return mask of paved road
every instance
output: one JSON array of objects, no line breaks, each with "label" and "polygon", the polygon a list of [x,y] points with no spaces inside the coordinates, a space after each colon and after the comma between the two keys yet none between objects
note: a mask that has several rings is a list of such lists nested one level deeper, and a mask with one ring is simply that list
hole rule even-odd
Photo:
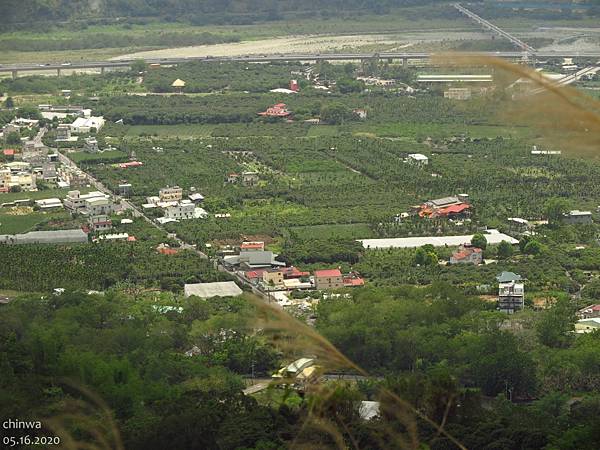
[{"label": "paved road", "polygon": [[43,127],[45,128],[40,128],[40,129],[36,135],[33,139],[34,142],[36,146],[40,146],[43,145],[42,138],[43,140],[43,137],[47,131],[47,128]]},{"label": "paved road", "polygon": [[[600,71],[600,65],[596,66],[586,67],[572,74],[563,77],[550,83],[551,86],[556,87],[566,86],[578,81],[585,76],[596,74]],[[548,87],[540,87],[526,92],[521,97],[526,97],[536,95],[548,91]],[[511,85],[512,87],[516,82]]]},{"label": "paved road", "polygon": [[251,395],[266,389],[270,386],[270,381],[263,381],[265,382],[260,382],[248,387],[248,388],[244,389],[243,392],[246,395]]}]

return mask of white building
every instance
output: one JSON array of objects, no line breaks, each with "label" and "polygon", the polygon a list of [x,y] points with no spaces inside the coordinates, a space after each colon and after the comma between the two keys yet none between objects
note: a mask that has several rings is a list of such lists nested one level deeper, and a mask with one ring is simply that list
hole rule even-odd
[{"label": "white building", "polygon": [[470,88],[450,88],[444,92],[444,98],[455,100],[469,100],[472,96],[472,92]]},{"label": "white building", "polygon": [[224,297],[235,297],[240,295],[244,292],[239,288],[235,282],[231,281],[227,282],[202,283],[192,284],[184,284],[184,293],[185,297],[196,296],[201,298]]},{"label": "white building", "polygon": [[205,198],[204,197],[202,194],[198,193],[193,193],[188,196],[189,199],[195,203],[199,203],[203,202]]},{"label": "white building", "polygon": [[364,120],[367,118],[368,114],[367,110],[358,108],[360,109],[354,109],[353,112],[356,116],[362,120]]},{"label": "white building", "polygon": [[105,234],[102,235],[97,239],[102,240],[114,241],[117,240],[130,240],[130,237],[128,233],[119,233],[115,234]]},{"label": "white building", "polygon": [[[88,206],[88,201],[99,200],[110,200],[110,196],[98,191],[94,191],[87,194],[82,194],[77,190],[67,192],[64,202],[64,207],[74,213],[83,213]],[[108,214],[106,213],[98,213],[101,214]]]},{"label": "white building", "polygon": [[58,167],[57,172],[59,178],[62,182],[66,183],[67,187],[73,187],[73,188],[86,186],[88,183],[88,178],[86,174],[81,170],[70,167],[70,166],[63,165]]},{"label": "white building", "polygon": [[101,116],[94,116],[90,117],[78,117],[74,122],[70,124],[70,128],[72,133],[79,134],[89,133],[95,130],[97,133],[103,127],[105,123],[105,119]]},{"label": "white building", "polygon": [[[429,244],[439,247],[450,246],[459,246],[471,242],[473,235],[466,235],[456,236],[428,236],[418,237],[396,238],[367,239],[359,240],[365,249],[407,248],[414,248]],[[485,235],[488,245],[498,244],[503,241],[507,241],[511,244],[519,244],[518,240],[497,230],[493,229],[488,229]]]},{"label": "white building", "polygon": [[580,334],[590,333],[596,331],[600,329],[600,318],[590,318],[582,319],[578,320],[575,324],[575,333]]},{"label": "white building", "polygon": [[84,208],[82,212],[87,215],[92,216],[107,215],[111,214],[114,210],[114,204],[110,198],[92,198],[90,199],[86,199]]},{"label": "white building", "polygon": [[40,231],[34,231],[23,234],[11,235],[0,235],[0,244],[16,245],[27,244],[49,244],[72,243],[88,243],[88,237],[86,233],[80,229],[72,229],[70,230]]},{"label": "white building", "polygon": [[36,205],[40,207],[40,209],[45,210],[57,208],[61,208],[64,206],[63,205],[60,199],[56,198],[50,198],[46,199],[35,200]]},{"label": "white building", "polygon": [[428,161],[428,157],[422,154],[418,153],[408,154],[408,163],[420,166],[428,165],[429,159]]},{"label": "white building", "polygon": [[177,219],[175,220],[184,219],[193,219],[195,216],[195,212],[196,206],[190,201],[183,201],[175,206],[170,206],[165,209],[165,213],[164,217],[170,219]]}]

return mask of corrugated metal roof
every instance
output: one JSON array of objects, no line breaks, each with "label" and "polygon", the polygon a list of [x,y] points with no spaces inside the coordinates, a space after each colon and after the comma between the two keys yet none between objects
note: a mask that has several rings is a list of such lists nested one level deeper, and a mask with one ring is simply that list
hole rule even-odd
[{"label": "corrugated metal roof", "polygon": [[[443,246],[459,246],[470,242],[474,235],[463,235],[459,236],[432,236],[416,237],[398,238],[376,239],[369,239],[359,240],[362,244],[364,248],[378,249],[379,248],[414,248],[429,244],[440,247]],[[498,244],[504,240],[512,244],[518,244],[518,240],[511,237],[496,230],[488,230],[488,234],[484,234],[488,244]]]},{"label": "corrugated metal roof", "polygon": [[34,231],[23,234],[15,235],[15,243],[23,244],[32,243],[58,243],[81,242],[87,242],[87,234],[80,229],[74,229],[72,230],[40,231]]},{"label": "corrugated metal roof", "polygon": [[201,283],[193,284],[185,284],[184,289],[185,297],[196,296],[203,298],[222,297],[233,297],[241,295],[244,292],[239,288],[235,282],[232,281],[228,282]]}]

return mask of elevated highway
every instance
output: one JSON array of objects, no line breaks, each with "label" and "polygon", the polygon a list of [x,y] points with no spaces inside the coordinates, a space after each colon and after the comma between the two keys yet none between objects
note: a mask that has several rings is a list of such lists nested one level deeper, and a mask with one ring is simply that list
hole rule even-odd
[{"label": "elevated highway", "polygon": [[[326,61],[362,61],[375,59],[392,61],[397,60],[405,64],[410,60],[428,60],[436,53],[424,52],[382,52],[380,53],[330,53],[326,54],[310,53],[273,54],[269,55],[251,55],[220,57],[189,57],[155,58],[140,59],[149,64],[176,65],[194,61],[199,61],[209,63],[232,62],[250,62],[254,63],[267,62],[286,62],[303,61],[307,62]],[[64,71],[97,69],[102,73],[106,70],[130,67],[134,61],[139,59],[117,59],[119,60],[96,61],[85,61],[66,63],[53,63],[39,64],[31,63],[9,64],[0,64],[0,73],[12,73],[13,78],[17,77],[20,72],[32,72],[55,71],[59,76]],[[538,51],[535,55],[539,58],[562,58],[567,57],[600,59],[600,51],[576,52],[554,52],[546,51],[542,52]],[[471,54],[510,59],[520,60],[529,56],[528,51],[500,51],[498,52],[471,52]]]},{"label": "elevated highway", "polygon": [[[600,65],[586,67],[572,74],[563,77],[551,83],[551,87],[557,87],[566,86],[571,84],[577,81],[586,76],[593,75],[600,71]],[[527,92],[526,96],[535,95],[547,91],[547,88],[543,87],[540,87]]]}]

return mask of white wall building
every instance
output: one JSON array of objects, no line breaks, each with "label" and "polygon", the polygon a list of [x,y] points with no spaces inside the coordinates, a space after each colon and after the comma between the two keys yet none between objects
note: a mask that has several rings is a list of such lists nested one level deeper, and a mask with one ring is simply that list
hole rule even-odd
[{"label": "white wall building", "polygon": [[94,128],[97,133],[103,127],[105,123],[105,119],[101,116],[93,116],[91,117],[79,117],[72,123],[70,125],[71,132],[77,134],[90,133]]},{"label": "white wall building", "polygon": [[68,192],[64,200],[64,207],[74,213],[82,213],[86,209],[88,201],[97,199],[102,200],[109,200],[111,196],[98,191],[94,191],[87,194],[82,194],[77,190]]},{"label": "white wall building", "polygon": [[184,219],[193,219],[194,217],[196,206],[190,201],[184,201],[175,206],[170,206],[165,209],[165,213],[164,217],[170,219],[177,219],[175,220]]},{"label": "white wall building", "polygon": [[428,157],[422,154],[418,153],[408,154],[408,162],[411,164],[422,166],[424,165],[428,165],[429,161]]},{"label": "white wall building", "polygon": [[87,215],[91,216],[106,215],[110,215],[114,210],[114,204],[110,198],[93,198],[85,200],[85,206],[82,212]]}]

